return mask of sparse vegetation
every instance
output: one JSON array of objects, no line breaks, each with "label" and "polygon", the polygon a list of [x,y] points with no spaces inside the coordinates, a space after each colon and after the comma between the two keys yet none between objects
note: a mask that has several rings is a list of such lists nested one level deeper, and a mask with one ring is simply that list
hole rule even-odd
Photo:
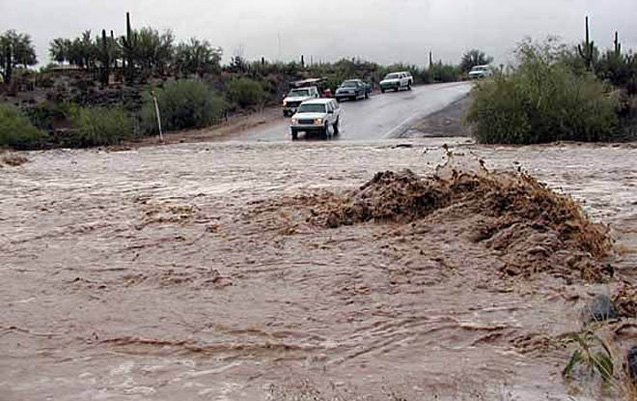
[{"label": "sparse vegetation", "polygon": [[610,390],[612,394],[623,399],[631,401],[637,400],[637,386],[631,378],[630,368],[623,363],[623,351],[614,350],[611,344],[595,333],[591,328],[584,331],[567,335],[565,339],[572,349],[571,357],[562,372],[563,377],[570,383],[577,379],[588,381],[597,377],[601,380],[602,390]]},{"label": "sparse vegetation", "polygon": [[590,374],[596,373],[601,377],[604,383],[611,383],[614,379],[615,370],[614,372],[613,356],[607,344],[597,336],[590,332],[587,332],[582,334],[576,333],[568,336],[568,342],[576,345],[576,348],[562,374],[567,378],[571,378],[574,372],[578,367],[582,367]]}]

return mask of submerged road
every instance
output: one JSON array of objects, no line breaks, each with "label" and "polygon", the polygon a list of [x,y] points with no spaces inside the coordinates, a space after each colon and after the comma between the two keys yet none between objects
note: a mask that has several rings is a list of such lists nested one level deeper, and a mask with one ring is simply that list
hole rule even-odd
[{"label": "submerged road", "polygon": [[[415,121],[438,111],[467,95],[471,88],[471,83],[461,82],[462,83],[437,84],[414,87],[411,91],[389,92],[382,94],[376,94],[365,100],[341,103],[342,110],[341,133],[337,138],[341,140],[371,140],[395,137],[410,127]],[[242,133],[231,139],[245,141],[281,141],[290,139],[288,118],[281,117],[280,121],[255,128]]]}]

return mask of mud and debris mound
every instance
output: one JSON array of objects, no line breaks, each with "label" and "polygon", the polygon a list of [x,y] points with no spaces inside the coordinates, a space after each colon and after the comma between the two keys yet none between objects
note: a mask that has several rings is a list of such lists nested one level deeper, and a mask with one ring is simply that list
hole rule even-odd
[{"label": "mud and debris mound", "polygon": [[434,179],[420,178],[409,170],[405,170],[395,173],[390,171],[377,173],[374,178],[350,195],[331,204],[325,204],[326,208],[318,213],[314,222],[333,228],[343,225],[350,225],[370,221],[389,222],[409,222],[423,217],[435,210],[447,206],[451,201],[451,195],[450,191]]},{"label": "mud and debris mound", "polygon": [[451,170],[444,174],[421,177],[409,170],[380,172],[358,189],[314,205],[309,222],[329,228],[369,222],[386,223],[409,223],[427,218],[435,213],[437,221],[462,219],[467,221],[467,235],[474,243],[481,243],[499,253],[504,264],[503,273],[513,276],[549,271],[566,278],[574,272],[587,281],[597,281],[610,274],[600,260],[609,253],[612,245],[607,226],[591,222],[579,205],[568,196],[554,192],[532,177],[524,173],[490,172],[483,169],[473,172]]},{"label": "mud and debris mound", "polygon": [[621,282],[615,291],[613,295],[613,302],[617,307],[621,315],[625,317],[632,318],[637,318],[637,288],[629,283],[627,282]]},{"label": "mud and debris mound", "polygon": [[0,167],[4,164],[8,166],[15,167],[19,166],[28,162],[27,158],[18,154],[14,154],[8,153],[10,154],[5,155],[0,158]]}]

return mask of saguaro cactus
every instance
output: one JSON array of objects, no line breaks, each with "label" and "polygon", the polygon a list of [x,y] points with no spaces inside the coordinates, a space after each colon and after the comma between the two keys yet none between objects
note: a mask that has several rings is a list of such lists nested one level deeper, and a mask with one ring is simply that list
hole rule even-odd
[{"label": "saguaro cactus", "polygon": [[130,17],[130,13],[128,11],[126,14],[126,26],[127,24],[126,36],[122,39],[123,45],[125,65],[125,71],[126,77],[129,81],[133,79],[134,71],[134,49],[136,44],[135,41],[135,37],[131,27]]},{"label": "saguaro cactus", "polygon": [[592,68],[594,57],[594,42],[590,40],[589,22],[589,18],[587,15],[586,20],[586,37],[585,41],[583,45],[577,45],[578,51],[585,62],[587,69],[591,70]]},{"label": "saguaro cactus", "polygon": [[619,41],[618,33],[616,30],[615,34],[614,45],[614,51],[616,56],[620,56],[621,54],[621,44]]},{"label": "saguaro cactus", "polygon": [[106,30],[102,30],[102,49],[101,60],[102,64],[101,79],[101,83],[106,86],[109,82],[111,61],[110,58],[110,47],[108,41],[107,42]]},{"label": "saguaro cactus", "polygon": [[7,83],[11,83],[12,79],[13,71],[13,60],[12,47],[11,43],[6,43],[5,48],[6,59],[5,62],[5,79]]}]

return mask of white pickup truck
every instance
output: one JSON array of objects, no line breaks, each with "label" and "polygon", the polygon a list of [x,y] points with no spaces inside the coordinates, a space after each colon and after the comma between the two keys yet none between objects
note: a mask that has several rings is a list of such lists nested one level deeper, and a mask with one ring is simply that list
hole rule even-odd
[{"label": "white pickup truck", "polygon": [[283,116],[285,117],[293,115],[297,110],[301,103],[308,100],[319,98],[320,94],[318,89],[315,85],[310,87],[306,87],[293,89],[288,93],[286,97],[283,101]]},{"label": "white pickup truck", "polygon": [[313,133],[317,133],[323,138],[330,138],[334,135],[338,135],[340,130],[341,114],[341,109],[339,103],[334,99],[314,99],[303,102],[291,119],[291,135],[293,140],[298,139],[299,132],[304,132],[308,135]]},{"label": "white pickup truck", "polygon": [[413,84],[413,78],[410,72],[397,72],[395,73],[391,73],[386,75],[379,85],[382,93],[384,93],[388,90],[392,89],[396,91],[405,88],[410,91]]}]

